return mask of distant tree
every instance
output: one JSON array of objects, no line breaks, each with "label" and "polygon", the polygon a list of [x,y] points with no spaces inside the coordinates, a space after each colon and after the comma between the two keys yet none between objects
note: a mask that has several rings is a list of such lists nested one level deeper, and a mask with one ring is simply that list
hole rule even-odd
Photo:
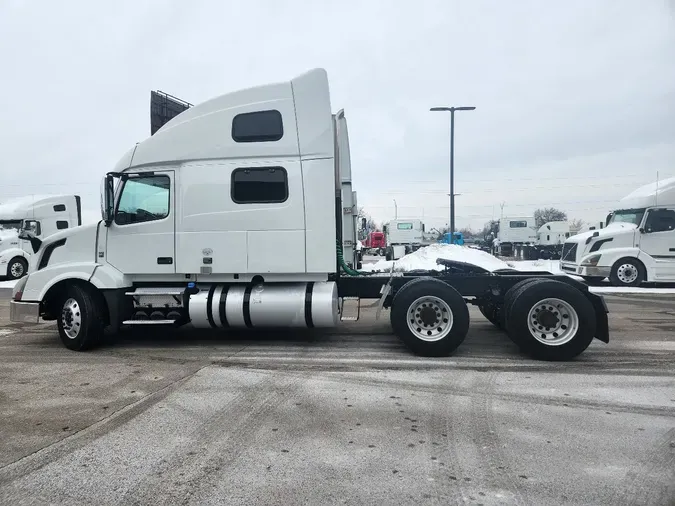
[{"label": "distant tree", "polygon": [[488,236],[492,235],[493,240],[498,233],[498,229],[499,221],[497,220],[490,220],[484,224],[482,231],[480,234],[483,240],[488,240]]},{"label": "distant tree", "polygon": [[[358,221],[359,237],[364,238],[366,237],[367,233],[375,231],[381,231],[381,229],[372,217],[365,211],[363,207],[358,208]],[[366,220],[366,225],[367,231],[361,228],[361,223],[363,218],[367,219]]]},{"label": "distant tree", "polygon": [[470,227],[465,227],[458,230],[458,232],[460,232],[465,239],[468,238],[473,238],[478,236],[479,234]]},{"label": "distant tree", "polygon": [[544,225],[545,223],[553,221],[567,221],[567,214],[560,210],[553,208],[542,208],[535,210],[534,215],[536,226],[538,228]]},{"label": "distant tree", "polygon": [[584,225],[584,221],[580,219],[572,219],[570,222],[570,230],[571,234],[577,234],[583,226]]}]

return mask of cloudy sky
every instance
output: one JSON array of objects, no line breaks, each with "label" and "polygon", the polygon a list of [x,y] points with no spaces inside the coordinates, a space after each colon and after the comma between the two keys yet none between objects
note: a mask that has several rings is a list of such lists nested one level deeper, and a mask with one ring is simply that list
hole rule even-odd
[{"label": "cloudy sky", "polygon": [[417,0],[413,2],[382,0],[327,2],[313,0],[183,1],[0,0],[0,107],[0,146],[2,154],[0,201],[29,194],[78,192],[87,211],[97,213],[99,180],[133,144],[149,135],[149,90],[160,89],[194,103],[243,87],[288,79],[312,67],[324,67],[328,71],[334,110],[345,108],[349,123],[354,177],[360,203],[379,221],[393,218],[395,199],[400,217],[424,217],[429,226],[442,226],[448,221],[449,163],[449,115],[428,112],[429,106],[474,105],[477,110],[456,114],[456,161],[457,225],[479,227],[503,208],[504,216],[531,215],[535,208],[551,204],[587,221],[602,220],[615,201],[639,185],[675,174],[675,4],[672,0],[608,0],[551,2],[516,0]]}]

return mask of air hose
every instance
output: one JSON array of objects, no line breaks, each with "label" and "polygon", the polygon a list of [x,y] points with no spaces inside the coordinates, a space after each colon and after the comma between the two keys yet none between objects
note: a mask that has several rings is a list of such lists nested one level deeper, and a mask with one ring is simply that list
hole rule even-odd
[{"label": "air hose", "polygon": [[347,265],[344,259],[343,255],[342,244],[338,239],[336,242],[337,250],[337,256],[339,264],[343,269],[347,275],[354,276],[359,276],[364,274],[353,269]]}]

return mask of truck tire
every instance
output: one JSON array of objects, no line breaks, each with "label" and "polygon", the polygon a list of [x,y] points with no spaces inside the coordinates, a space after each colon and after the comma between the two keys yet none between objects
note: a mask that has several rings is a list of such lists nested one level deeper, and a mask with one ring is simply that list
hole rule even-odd
[{"label": "truck tire", "polygon": [[617,286],[632,287],[639,286],[642,282],[646,280],[646,274],[645,269],[642,263],[636,259],[628,257],[621,259],[614,263],[611,270],[609,279],[613,286]]},{"label": "truck tire", "polygon": [[25,258],[21,257],[15,257],[8,263],[7,268],[7,275],[10,280],[15,280],[19,279],[24,276],[27,272],[28,267],[28,263]]},{"label": "truck tire", "polygon": [[479,305],[478,307],[483,316],[496,327],[502,329],[501,319],[501,315],[500,315],[502,307],[497,305],[491,304],[486,304],[484,305]]},{"label": "truck tire", "polygon": [[65,347],[74,351],[83,351],[94,347],[99,341],[103,335],[105,325],[103,319],[103,309],[99,300],[89,290],[77,285],[71,285],[66,289],[58,310],[57,324],[60,337]]},{"label": "truck tire", "polygon": [[469,326],[469,312],[465,302],[457,290],[448,284],[433,278],[421,277],[407,283],[395,294],[392,304],[390,317],[393,330],[409,349],[418,355],[430,357],[446,356],[452,353],[465,339]]},{"label": "truck tire", "polygon": [[517,283],[510,288],[506,293],[504,297],[504,303],[500,315],[500,324],[501,328],[507,330],[508,328],[508,320],[510,311],[513,303],[521,291],[527,286],[533,283],[537,283],[546,280],[543,278],[528,278]]},{"label": "truck tire", "polygon": [[563,282],[552,280],[541,280],[541,282],[528,284],[519,289],[512,303],[508,317],[508,334],[523,352],[538,360],[559,361],[570,360],[582,353],[590,344],[594,337],[596,329],[595,311],[592,304],[581,291]]}]

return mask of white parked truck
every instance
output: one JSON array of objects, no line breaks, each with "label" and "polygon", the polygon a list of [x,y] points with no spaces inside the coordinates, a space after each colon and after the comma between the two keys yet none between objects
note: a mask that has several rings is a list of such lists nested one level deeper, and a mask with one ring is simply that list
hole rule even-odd
[{"label": "white parked truck", "polygon": [[19,237],[22,230],[29,230],[38,238],[44,238],[61,230],[82,225],[80,196],[74,195],[54,195],[52,196],[29,196],[7,201],[0,205],[0,277],[15,279],[21,278],[27,271],[32,250],[28,240]]},{"label": "white parked truck", "polygon": [[581,233],[571,237],[564,244],[561,262],[561,270],[578,275],[590,280],[600,280],[608,277],[614,286],[637,286],[644,282],[675,282],[675,177],[658,182],[645,185],[623,198],[607,218],[607,225],[602,229]]},{"label": "white parked truck", "polygon": [[419,249],[425,242],[425,227],[423,222],[418,219],[396,219],[390,221],[384,228],[386,246],[385,251],[386,260],[397,260],[403,256]]},{"label": "white parked truck", "polygon": [[516,249],[522,245],[533,244],[537,241],[537,236],[534,217],[523,216],[525,217],[510,217],[500,219],[496,235],[497,241],[495,241],[494,253],[503,256],[510,257],[514,255]]},{"label": "white parked truck", "polygon": [[438,270],[367,275],[349,267],[341,253],[343,210],[342,173],[349,162],[344,113],[332,114],[327,73],[317,68],[289,81],[232,92],[192,107],[170,119],[149,138],[132,147],[102,181],[102,221],[59,232],[41,241],[32,237],[36,251],[27,276],[16,282],[9,313],[13,322],[56,320],[62,344],[75,351],[94,347],[107,326],[113,333],[122,325],[191,325],[196,328],[332,327],[347,318],[346,305],[358,310],[362,299],[374,299],[379,309],[389,308],[393,330],[414,353],[437,357],[451,353],[465,338],[469,325],[468,303],[477,304],[489,320],[505,329],[522,350],[539,359],[564,360],[580,354],[594,338],[609,341],[607,311],[602,298],[568,276],[488,271],[475,265],[438,259]]}]

